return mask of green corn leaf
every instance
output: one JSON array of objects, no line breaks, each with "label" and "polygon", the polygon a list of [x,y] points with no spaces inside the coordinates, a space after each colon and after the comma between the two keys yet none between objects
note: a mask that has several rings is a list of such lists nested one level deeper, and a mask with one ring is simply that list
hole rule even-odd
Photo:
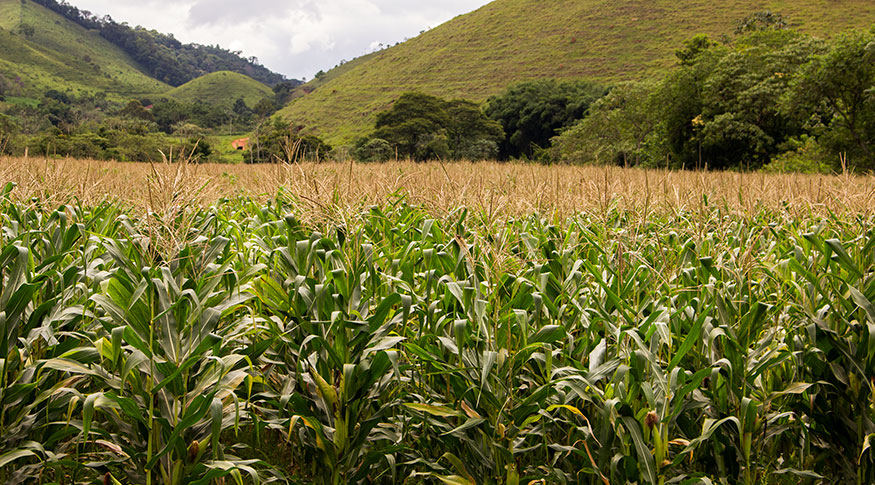
[{"label": "green corn leaf", "polygon": [[17,449],[5,453],[0,456],[0,469],[13,462],[22,458],[38,456],[33,451],[24,449]]},{"label": "green corn leaf", "polygon": [[825,241],[836,255],[841,266],[845,268],[854,278],[858,278],[863,275],[856,264],[846,251],[844,247],[840,241],[836,239],[829,239]]},{"label": "green corn leaf", "polygon": [[623,416],[621,419],[625,428],[632,437],[639,463],[643,464],[645,476],[649,483],[657,484],[656,475],[656,468],[653,456],[650,449],[645,442],[641,433],[640,424],[633,416]]},{"label": "green corn leaf", "polygon": [[95,402],[102,393],[96,393],[88,396],[83,405],[83,417],[82,434],[85,439],[87,439],[89,434],[94,413]]},{"label": "green corn leaf", "polygon": [[541,328],[541,329],[528,339],[529,343],[546,343],[550,344],[562,339],[566,336],[565,329],[557,325],[548,325]]},{"label": "green corn leaf", "polygon": [[435,406],[426,404],[414,403],[404,403],[403,406],[413,410],[429,414],[434,416],[445,417],[454,417],[463,415],[458,411],[454,410],[445,406]]},{"label": "green corn leaf", "polygon": [[476,482],[473,482],[468,479],[458,475],[441,475],[432,473],[432,475],[443,483],[449,485],[476,485]]},{"label": "green corn leaf", "polygon": [[667,367],[667,371],[670,371],[679,364],[683,358],[700,340],[703,326],[708,314],[713,307],[710,307],[708,311],[702,312],[697,316],[697,318],[689,332],[686,336],[681,346],[672,358]]},{"label": "green corn leaf", "polygon": [[210,404],[211,426],[211,433],[210,435],[213,457],[216,461],[224,458],[219,442],[222,430],[222,422],[224,414],[222,401],[217,397],[212,400]]},{"label": "green corn leaf", "polygon": [[453,434],[460,434],[467,430],[478,426],[487,420],[483,418],[470,418],[461,425],[449,431],[445,432],[441,434],[443,436]]}]

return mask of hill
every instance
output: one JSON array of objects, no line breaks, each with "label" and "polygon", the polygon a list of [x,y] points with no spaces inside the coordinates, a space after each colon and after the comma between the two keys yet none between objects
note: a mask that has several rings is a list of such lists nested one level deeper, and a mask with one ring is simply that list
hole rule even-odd
[{"label": "hill", "polygon": [[111,95],[122,96],[132,96],[165,92],[169,86],[152,78],[143,72],[142,68],[120,49],[100,36],[35,3],[18,0],[0,0],[0,74],[5,80],[9,94],[24,96],[35,96],[49,89],[79,93],[106,92]]},{"label": "hill", "polygon": [[125,23],[118,23],[109,16],[100,16],[79,9],[63,0],[21,0],[35,2],[73,22],[87,29],[96,31],[102,37],[120,48],[134,60],[141,64],[151,76],[173,86],[178,86],[207,73],[227,70],[245,74],[266,84],[273,85],[286,81],[285,76],[271,71],[259,63],[256,57],[242,58],[240,53],[219,47],[191,43],[183,44],[171,34],[162,33],[139,26],[132,27]]},{"label": "hill", "polygon": [[781,13],[792,28],[815,35],[826,36],[845,29],[869,27],[875,20],[875,2],[867,0],[497,0],[471,13],[460,16],[413,39],[328,72],[324,78],[300,87],[300,93],[310,93],[296,97],[279,114],[285,118],[320,136],[333,145],[342,145],[369,131],[377,113],[388,108],[401,93],[413,90],[444,97],[481,101],[517,82],[543,78],[588,78],[609,82],[653,76],[674,64],[674,52],[688,38],[697,33],[707,33],[716,37],[732,33],[739,21],[752,13],[768,10]]},{"label": "hill", "polygon": [[178,101],[189,102],[199,101],[218,106],[232,106],[237,99],[242,98],[248,106],[252,107],[263,98],[272,98],[274,93],[268,86],[242,74],[226,71],[220,71],[199,77],[167,92],[167,96]]}]

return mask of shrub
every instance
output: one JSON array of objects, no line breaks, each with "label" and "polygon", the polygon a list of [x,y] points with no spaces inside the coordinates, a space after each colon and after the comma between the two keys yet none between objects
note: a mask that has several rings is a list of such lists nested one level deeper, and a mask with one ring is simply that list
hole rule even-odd
[{"label": "shrub", "polygon": [[771,162],[763,167],[762,171],[769,173],[803,173],[812,174],[819,173],[823,174],[836,172],[838,165],[829,152],[813,137],[804,136],[799,140],[794,140],[789,144],[793,148],[773,158]]},{"label": "shrub", "polygon": [[357,140],[353,150],[353,157],[360,162],[384,162],[394,158],[394,151],[392,145],[386,140],[379,138],[361,138]]}]

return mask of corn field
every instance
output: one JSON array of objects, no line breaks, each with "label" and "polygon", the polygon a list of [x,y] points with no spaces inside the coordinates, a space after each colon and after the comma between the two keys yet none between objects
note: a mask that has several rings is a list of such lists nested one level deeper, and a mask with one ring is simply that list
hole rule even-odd
[{"label": "corn field", "polygon": [[236,197],[208,206],[187,206],[158,221],[114,203],[15,198],[11,182],[0,194],[0,331],[0,483],[50,484],[389,483],[500,484],[539,483],[652,484],[874,483],[875,471],[875,216],[851,212],[801,215],[776,207],[742,212],[709,202],[639,216],[609,203],[600,211],[492,218],[483,210],[450,209],[439,213],[401,196],[363,209],[320,220],[302,218],[302,200],[287,191],[267,199]]}]

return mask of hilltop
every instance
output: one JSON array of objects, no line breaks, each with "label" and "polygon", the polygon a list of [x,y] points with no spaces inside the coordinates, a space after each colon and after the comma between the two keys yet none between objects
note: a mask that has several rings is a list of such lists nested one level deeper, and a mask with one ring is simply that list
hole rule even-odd
[{"label": "hilltop", "polygon": [[40,5],[89,30],[95,31],[103,38],[120,48],[135,61],[141,64],[152,77],[174,86],[178,86],[207,73],[227,70],[245,74],[262,82],[273,85],[286,81],[285,76],[271,71],[259,63],[255,57],[245,58],[241,57],[240,52],[231,51],[220,47],[190,43],[185,44],[176,39],[173,34],[166,34],[140,26],[133,27],[124,22],[116,22],[110,15],[101,16],[79,9],[63,0],[21,0],[22,2],[31,1]]},{"label": "hilltop", "polygon": [[587,78],[609,82],[645,78],[664,71],[675,63],[674,52],[688,38],[697,33],[706,33],[718,37],[731,34],[739,21],[752,13],[767,10],[782,13],[791,28],[823,37],[848,28],[864,28],[875,22],[875,3],[870,0],[650,0],[497,0],[471,13],[460,16],[411,40],[334,69],[321,78],[301,87],[298,95],[279,114],[335,145],[342,145],[369,131],[378,112],[387,109],[402,92],[417,91],[448,98],[462,98],[481,101],[517,82],[545,78],[569,79]]},{"label": "hilltop", "polygon": [[[178,85],[179,100],[191,100],[192,94],[203,94],[207,103],[214,98],[243,97],[250,104],[274,93],[262,82],[272,85],[283,82],[298,85],[299,81],[289,80],[257,63],[254,58],[244,59],[237,53],[214,46],[180,43],[172,35],[117,23],[107,16],[99,17],[57,0],[0,0],[0,94],[15,98],[35,99],[51,89],[74,94],[106,93],[109,98],[119,100],[145,96],[163,95]],[[234,81],[216,84],[216,79],[232,74]],[[231,88],[228,93],[216,93],[213,89]],[[220,75],[199,79],[212,73]],[[210,86],[202,90],[196,86]]]},{"label": "hilltop", "polygon": [[264,98],[272,98],[274,94],[269,87],[245,75],[228,71],[221,71],[204,75],[169,91],[165,94],[170,98],[184,102],[194,102],[198,101],[217,106],[232,106],[236,100],[242,98],[247,105],[251,107]]},{"label": "hilltop", "polygon": [[170,89],[168,85],[153,78],[144,73],[141,66],[135,62],[119,48],[101,37],[95,31],[90,31],[35,3],[18,0],[0,0],[0,73],[10,94],[21,96],[34,96],[51,89],[76,93],[92,93],[102,91],[121,96],[132,96],[164,92]]}]

